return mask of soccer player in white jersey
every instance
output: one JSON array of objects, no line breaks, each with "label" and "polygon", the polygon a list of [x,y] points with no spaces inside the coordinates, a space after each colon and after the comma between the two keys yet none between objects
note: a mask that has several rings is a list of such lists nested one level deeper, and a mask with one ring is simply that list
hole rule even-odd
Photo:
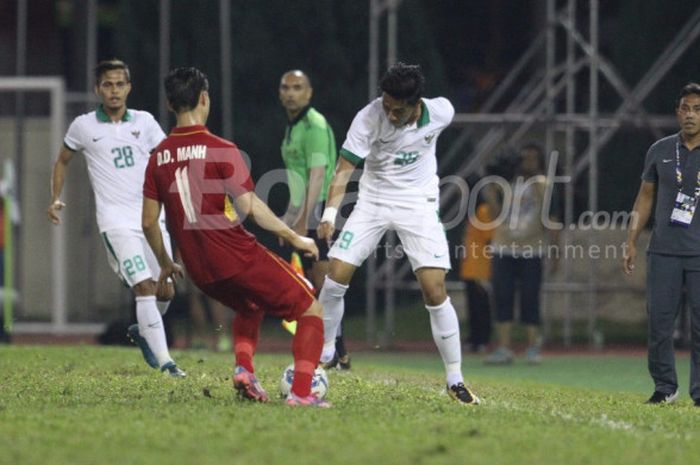
[{"label": "soccer player in white jersey", "polygon": [[[141,227],[141,212],[145,169],[152,150],[166,137],[163,131],[150,113],[126,108],[126,102],[131,86],[128,66],[120,60],[101,61],[95,69],[95,92],[102,102],[96,110],[79,116],[73,120],[64,139],[64,144],[53,167],[51,191],[52,199],[47,211],[49,219],[57,226],[60,222],[59,213],[65,206],[60,197],[65,181],[67,167],[75,152],[82,151],[85,156],[90,180],[95,196],[97,223],[105,245],[110,265],[125,284],[132,288],[135,295],[137,323],[129,328],[128,335],[141,349],[146,362],[151,366],[176,377],[184,377],[185,373],[179,369],[169,354],[162,318],[174,294],[173,283],[158,287],[157,282],[160,272],[158,263],[144,237]],[[168,237],[163,221],[161,221],[164,236]]]},{"label": "soccer player in white jersey", "polygon": [[390,229],[396,231],[421,287],[426,308],[430,315],[432,334],[446,368],[447,393],[454,399],[465,404],[479,404],[479,398],[465,386],[461,370],[461,349],[458,318],[446,292],[445,275],[450,268],[448,244],[439,216],[439,183],[435,150],[438,135],[450,124],[455,111],[447,99],[440,97],[432,99],[421,98],[425,80],[419,66],[398,63],[389,69],[380,82],[382,96],[372,101],[355,116],[342,147],[318,233],[319,238],[330,240],[335,230],[335,222],[350,176],[358,163],[364,160],[364,170],[360,180],[358,202],[330,252],[330,269],[318,298],[324,308],[324,326],[325,340],[321,363],[333,358],[336,329],[344,312],[344,296],[354,272],[375,249],[385,232]]}]

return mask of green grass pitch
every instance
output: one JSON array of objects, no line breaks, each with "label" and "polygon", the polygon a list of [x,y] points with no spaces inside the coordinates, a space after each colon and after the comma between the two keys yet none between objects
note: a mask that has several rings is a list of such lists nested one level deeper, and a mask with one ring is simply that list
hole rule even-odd
[{"label": "green grass pitch", "polygon": [[[441,365],[437,354],[393,353],[355,353],[351,373],[329,372],[331,410],[291,409],[275,397],[269,404],[254,404],[236,399],[231,387],[231,356],[201,351],[175,352],[178,362],[189,373],[186,380],[174,380],[146,367],[136,349],[86,346],[66,347],[32,347],[0,346],[0,464],[97,464],[254,464],[275,465],[298,464],[401,464],[567,464],[691,464],[700,461],[700,408],[694,407],[687,396],[688,358],[678,358],[683,394],[677,405],[649,406],[641,403],[652,392],[643,358],[578,356],[548,358],[542,366],[528,366],[519,361],[511,367],[484,367],[478,358],[466,357],[463,367],[468,380],[485,402],[476,408],[458,405],[443,393]],[[262,354],[257,357],[258,376],[273,395],[284,367],[292,361],[287,354]]]}]

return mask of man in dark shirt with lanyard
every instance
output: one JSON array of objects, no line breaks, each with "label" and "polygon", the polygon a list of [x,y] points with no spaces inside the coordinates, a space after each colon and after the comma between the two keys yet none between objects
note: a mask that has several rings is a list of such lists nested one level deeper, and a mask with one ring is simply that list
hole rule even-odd
[{"label": "man in dark shirt with lanyard", "polygon": [[676,373],[672,337],[684,285],[692,313],[690,396],[696,406],[700,406],[700,219],[696,209],[700,195],[700,84],[690,83],[682,89],[677,103],[676,114],[681,128],[680,132],[655,142],[647,152],[641,186],[632,211],[632,218],[624,251],[624,272],[629,275],[634,269],[637,239],[650,217],[655,199],[654,226],[647,254],[647,303],[649,323],[648,367],[655,384],[655,391],[646,403],[655,404],[672,403],[678,398],[678,382]]}]

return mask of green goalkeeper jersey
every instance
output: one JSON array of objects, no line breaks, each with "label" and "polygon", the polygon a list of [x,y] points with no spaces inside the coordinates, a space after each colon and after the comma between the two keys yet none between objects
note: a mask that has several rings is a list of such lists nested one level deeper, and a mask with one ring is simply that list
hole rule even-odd
[{"label": "green goalkeeper jersey", "polygon": [[298,115],[296,119],[288,123],[281,147],[281,152],[284,163],[287,170],[291,204],[295,207],[301,207],[308,187],[309,177],[309,171],[316,167],[325,167],[325,174],[324,181],[318,201],[326,201],[336,162],[336,148],[334,135],[332,129],[323,115],[311,107],[307,107]]}]

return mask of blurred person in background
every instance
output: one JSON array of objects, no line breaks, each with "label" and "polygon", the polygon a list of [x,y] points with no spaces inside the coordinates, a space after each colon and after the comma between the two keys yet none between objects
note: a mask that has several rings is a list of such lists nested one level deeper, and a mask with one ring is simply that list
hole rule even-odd
[{"label": "blurred person in background", "polygon": [[[65,136],[63,146],[54,165],[51,182],[51,202],[47,211],[48,218],[55,225],[60,224],[60,212],[66,205],[60,198],[65,181],[68,165],[76,152],[81,151],[85,156],[90,180],[95,196],[97,222],[107,253],[109,264],[124,284],[131,288],[135,295],[137,324],[128,327],[128,336],[140,347],[145,360],[152,368],[158,368],[174,377],[184,377],[185,373],[179,369],[169,354],[162,317],[174,296],[173,282],[157,284],[160,268],[148,245],[141,229],[141,213],[144,173],[151,152],[166,136],[150,113],[127,108],[127,98],[131,89],[129,67],[121,60],[107,60],[99,63],[95,69],[95,93],[102,101],[96,110],[79,116],[73,120]],[[172,255],[167,231],[162,216],[159,224],[166,241],[168,254]]]},{"label": "blurred person in background", "polygon": [[670,404],[678,398],[678,381],[675,365],[673,335],[684,285],[691,314],[691,362],[689,394],[696,406],[700,407],[700,220],[696,211],[700,194],[700,84],[690,83],[682,88],[676,103],[676,115],[681,131],[655,142],[647,152],[639,190],[634,204],[626,243],[624,248],[623,271],[629,275],[635,268],[637,254],[636,241],[653,213],[654,225],[647,253],[647,308],[649,333],[648,338],[648,369],[654,383],[654,391],[647,404]]},{"label": "blurred person in background", "polygon": [[[491,257],[485,248],[491,242],[493,235],[493,229],[486,226],[493,220],[486,202],[480,192],[475,192],[470,200],[469,213],[466,220],[463,239],[464,253],[460,265],[460,279],[464,282],[467,300],[469,331],[467,342],[470,351],[474,353],[483,353],[490,341],[492,327],[491,322]],[[466,179],[471,192],[479,180],[478,176],[472,176]],[[474,208],[470,207],[473,201]]]},{"label": "blurred person in background", "polygon": [[509,209],[494,231],[493,242],[492,281],[496,321],[497,348],[484,361],[488,364],[508,364],[513,362],[512,333],[516,292],[520,298],[520,320],[525,327],[527,340],[526,361],[532,364],[541,363],[540,312],[540,294],[543,275],[543,260],[547,242],[556,242],[556,232],[547,230],[544,223],[543,208],[545,204],[546,183],[544,151],[538,144],[526,144],[519,151],[519,158],[508,194],[509,198],[499,197],[493,185],[484,190],[493,217],[499,218],[504,207]]},{"label": "blurred person in background", "polygon": [[[290,203],[282,220],[297,233],[314,239],[319,250],[319,260],[314,261],[302,256],[302,262],[305,274],[310,278],[315,289],[320,290],[328,270],[328,241],[319,240],[316,232],[325,204],[336,163],[336,145],[333,131],[323,115],[309,104],[314,91],[309,78],[302,70],[289,70],[281,76],[279,88],[279,99],[286,111],[287,125],[281,147],[281,155],[288,174],[288,183],[290,194]],[[350,369],[350,358],[345,347],[341,324],[338,328],[335,341],[336,355],[331,361],[324,364],[324,368]]]}]

